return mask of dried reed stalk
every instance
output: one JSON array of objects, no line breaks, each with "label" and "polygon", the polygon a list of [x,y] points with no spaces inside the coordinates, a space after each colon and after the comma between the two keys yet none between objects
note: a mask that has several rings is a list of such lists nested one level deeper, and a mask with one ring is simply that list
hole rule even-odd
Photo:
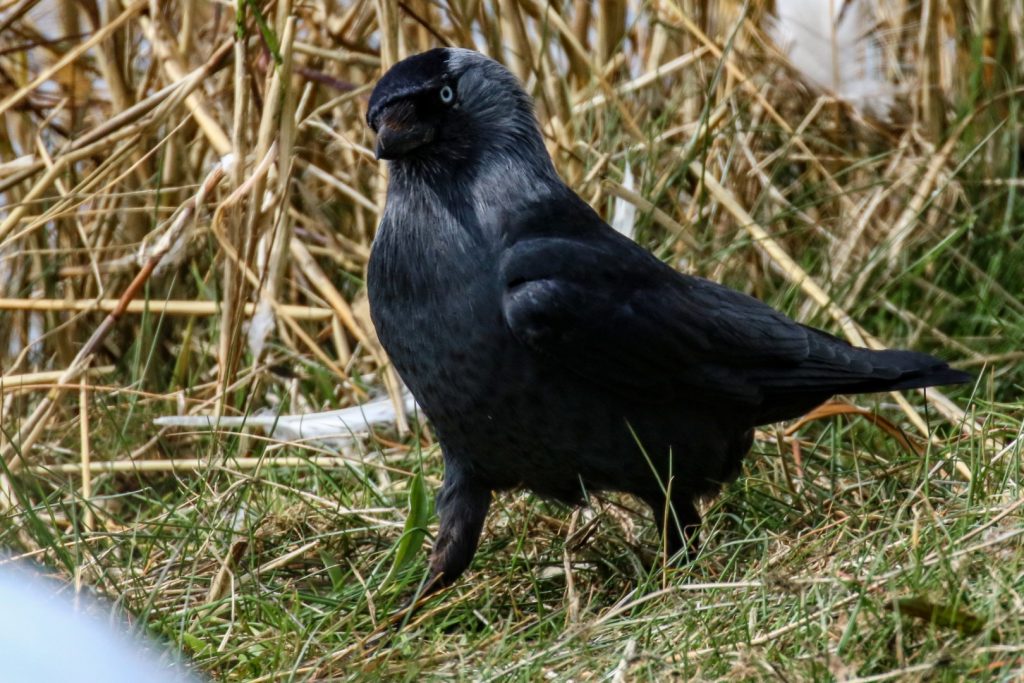
[{"label": "dried reed stalk", "polygon": [[[0,310],[44,311],[111,312],[119,308],[120,301],[114,299],[88,300],[39,299],[0,299]],[[219,306],[218,302],[183,300],[157,301],[136,299],[128,302],[123,308],[122,314],[150,314],[174,316],[213,316],[219,313]],[[281,304],[278,311],[294,320],[327,321],[333,316],[332,310],[320,307],[289,304]],[[252,316],[256,308],[256,304],[246,304],[243,309],[246,316]]]}]

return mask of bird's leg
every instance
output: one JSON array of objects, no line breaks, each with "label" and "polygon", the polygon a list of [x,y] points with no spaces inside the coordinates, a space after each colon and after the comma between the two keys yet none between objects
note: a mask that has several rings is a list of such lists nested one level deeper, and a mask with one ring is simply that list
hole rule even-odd
[{"label": "bird's leg", "polygon": [[701,517],[690,492],[676,491],[668,495],[663,494],[648,498],[647,503],[652,509],[660,534],[661,532],[667,559],[671,559],[681,550],[685,550],[679,561],[690,562],[696,558],[699,548],[699,532]]},{"label": "bird's leg", "polygon": [[451,461],[446,459],[446,470],[444,482],[437,498],[437,510],[441,521],[430,558],[430,570],[425,592],[430,593],[453,583],[466,569],[474,556],[491,499],[491,490],[467,476],[457,467],[453,467]]}]

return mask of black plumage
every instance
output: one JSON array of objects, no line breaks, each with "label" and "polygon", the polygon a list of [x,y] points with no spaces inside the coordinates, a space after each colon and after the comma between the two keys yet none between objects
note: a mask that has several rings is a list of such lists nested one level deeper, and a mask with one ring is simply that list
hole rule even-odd
[{"label": "black plumage", "polygon": [[382,78],[372,94],[367,119],[377,136],[377,156],[391,160],[387,203],[369,263],[368,288],[373,321],[388,355],[436,429],[445,459],[445,480],[437,501],[441,524],[431,559],[432,588],[452,582],[466,569],[474,553],[493,491],[521,487],[571,503],[580,502],[585,491],[612,490],[633,493],[649,504],[665,530],[667,550],[695,552],[699,517],[695,502],[736,476],[757,425],[796,417],[837,393],[857,393],[965,382],[969,376],[928,355],[907,351],[870,351],[793,321],[754,298],[700,278],[680,274],[614,230],[559,179],[546,152],[528,96],[504,66],[469,50],[438,49],[401,61]]}]

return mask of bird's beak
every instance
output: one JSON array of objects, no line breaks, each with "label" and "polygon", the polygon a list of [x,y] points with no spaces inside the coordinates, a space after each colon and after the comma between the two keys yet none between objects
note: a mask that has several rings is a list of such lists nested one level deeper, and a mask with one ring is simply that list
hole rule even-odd
[{"label": "bird's beak", "polygon": [[384,120],[378,127],[375,153],[378,160],[391,160],[401,158],[416,149],[434,140],[435,134],[435,128],[416,123],[409,124],[405,123],[398,124]]}]

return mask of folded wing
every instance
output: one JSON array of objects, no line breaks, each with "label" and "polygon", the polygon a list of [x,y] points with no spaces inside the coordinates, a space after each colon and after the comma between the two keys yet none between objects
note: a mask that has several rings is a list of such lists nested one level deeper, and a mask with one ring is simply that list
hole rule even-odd
[{"label": "folded wing", "polygon": [[501,261],[502,310],[507,325],[522,343],[595,382],[625,392],[639,400],[667,400],[683,392],[697,399],[747,404],[762,421],[783,419],[800,413],[836,393],[855,393],[959,381],[967,377],[928,355],[904,351],[873,351],[857,348],[833,336],[795,322],[756,299],[703,279],[679,274],[630,241],[610,230],[597,229],[569,237],[537,236],[520,240],[507,249]]}]

